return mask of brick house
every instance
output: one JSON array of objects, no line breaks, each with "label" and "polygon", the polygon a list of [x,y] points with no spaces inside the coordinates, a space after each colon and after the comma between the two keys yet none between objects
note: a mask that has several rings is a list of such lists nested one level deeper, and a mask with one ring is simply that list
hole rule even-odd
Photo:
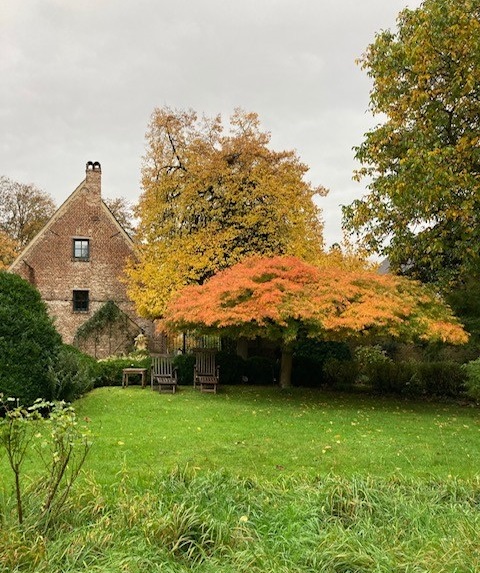
[{"label": "brick house", "polygon": [[[131,348],[134,338],[141,332],[151,335],[151,324],[135,315],[133,303],[127,297],[125,285],[122,280],[126,260],[134,255],[133,241],[117,221],[101,198],[101,167],[99,162],[88,162],[86,166],[86,177],[54,214],[45,226],[27,246],[10,267],[10,271],[21,276],[37,287],[65,343],[70,344],[75,343],[85,351],[98,357],[125,352]],[[81,339],[76,338],[78,329],[94,316],[100,316],[99,311],[108,304],[115,310],[109,323],[105,322],[103,330],[98,330]]]}]

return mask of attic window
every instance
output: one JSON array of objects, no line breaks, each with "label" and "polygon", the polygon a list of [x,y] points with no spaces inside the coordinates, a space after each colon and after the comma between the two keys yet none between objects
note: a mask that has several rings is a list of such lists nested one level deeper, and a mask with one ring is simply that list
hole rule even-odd
[{"label": "attic window", "polygon": [[73,296],[72,300],[73,304],[72,308],[73,312],[89,312],[89,290],[73,290]]},{"label": "attic window", "polygon": [[76,261],[89,261],[90,247],[90,243],[89,239],[73,239],[73,259]]}]

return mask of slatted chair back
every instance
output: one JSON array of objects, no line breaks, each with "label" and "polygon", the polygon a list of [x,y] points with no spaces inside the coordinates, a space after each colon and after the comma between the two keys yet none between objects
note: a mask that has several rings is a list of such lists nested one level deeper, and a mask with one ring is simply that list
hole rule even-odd
[{"label": "slatted chair back", "polygon": [[156,384],[158,387],[159,391],[166,390],[170,390],[174,393],[176,391],[177,381],[177,373],[173,363],[174,355],[158,355],[156,356],[152,356],[151,373],[151,385],[152,390]]},{"label": "slatted chair back", "polygon": [[212,392],[216,393],[219,382],[219,366],[216,364],[215,353],[210,351],[197,351],[195,355],[194,378],[194,387],[199,386],[201,391],[208,392]]}]

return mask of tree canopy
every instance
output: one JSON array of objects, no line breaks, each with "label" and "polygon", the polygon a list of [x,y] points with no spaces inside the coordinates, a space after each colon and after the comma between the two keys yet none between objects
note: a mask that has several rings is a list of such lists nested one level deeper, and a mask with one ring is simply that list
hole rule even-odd
[{"label": "tree canopy", "polygon": [[23,184],[2,176],[0,180],[0,230],[16,243],[20,249],[27,245],[46,223],[55,211],[55,205],[53,199],[49,195],[32,184]]},{"label": "tree canopy", "polygon": [[[168,329],[181,330],[197,330],[204,333],[212,332],[250,338],[258,336],[280,342],[283,347],[282,367],[291,368],[290,345],[300,334],[325,340],[343,340],[349,337],[359,337],[367,340],[378,336],[398,337],[404,340],[439,340],[452,343],[465,343],[468,337],[449,309],[434,292],[417,282],[393,275],[380,275],[371,271],[348,270],[331,264],[327,256],[321,268],[291,256],[272,257],[252,257],[216,275],[202,285],[190,286],[183,289],[167,308],[162,324]],[[289,384],[289,371],[280,376],[284,386]]]},{"label": "tree canopy", "polygon": [[379,32],[359,62],[373,80],[370,102],[371,112],[382,116],[382,123],[366,134],[363,142],[356,150],[356,158],[363,164],[356,174],[357,179],[367,179],[369,190],[365,197],[344,208],[344,224],[347,230],[358,233],[368,250],[389,256],[391,268],[424,281],[448,286],[479,270],[480,250],[480,0],[425,0],[418,9],[401,11],[397,20],[397,30]]},{"label": "tree canopy", "polygon": [[199,118],[194,111],[176,111],[167,107],[154,110],[147,134],[147,149],[142,172],[143,191],[137,211],[139,222],[137,233],[139,245],[138,262],[132,263],[128,269],[130,294],[142,316],[160,317],[173,292],[186,284],[201,283],[216,273],[255,253],[264,255],[289,254],[313,261],[322,253],[322,227],[319,208],[314,202],[315,197],[325,192],[324,188],[315,188],[304,179],[309,167],[301,162],[294,151],[274,151],[269,148],[270,134],[262,130],[257,114],[236,110],[226,130],[220,116]]},{"label": "tree canopy", "polygon": [[4,232],[0,230],[0,270],[8,268],[15,258],[18,252],[19,247],[17,241],[16,241]]},{"label": "tree canopy", "polygon": [[132,237],[135,233],[135,227],[133,219],[132,206],[128,200],[123,197],[116,198],[105,198],[104,201],[108,208],[125,231]]}]

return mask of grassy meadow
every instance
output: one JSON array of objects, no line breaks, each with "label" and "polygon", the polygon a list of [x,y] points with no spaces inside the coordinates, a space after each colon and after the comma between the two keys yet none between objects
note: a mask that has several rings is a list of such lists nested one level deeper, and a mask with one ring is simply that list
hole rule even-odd
[{"label": "grassy meadow", "polygon": [[196,471],[225,470],[237,476],[271,480],[280,475],[316,477],[332,473],[347,477],[355,475],[426,477],[445,478],[453,476],[468,479],[480,473],[480,416],[477,408],[452,404],[418,402],[356,394],[327,393],[300,388],[288,390],[270,387],[240,386],[223,387],[217,395],[203,394],[183,386],[177,394],[160,394],[133,385],[127,388],[109,387],[97,389],[75,404],[79,419],[88,418],[95,442],[87,464],[100,481],[111,482],[121,467],[140,476],[187,465]]},{"label": "grassy meadow", "polygon": [[33,525],[36,462],[29,462],[25,483],[27,516],[25,528],[14,527],[11,485],[4,480],[0,489],[0,572],[67,573],[93,571],[108,573],[198,572],[349,573],[469,573],[480,570],[480,471],[480,418],[478,408],[447,403],[428,403],[299,389],[288,390],[249,386],[223,387],[218,395],[203,394],[182,386],[177,394],[161,394],[135,386],[98,388],[75,403],[79,420],[89,425],[95,439],[82,476],[62,513],[47,532]]}]

